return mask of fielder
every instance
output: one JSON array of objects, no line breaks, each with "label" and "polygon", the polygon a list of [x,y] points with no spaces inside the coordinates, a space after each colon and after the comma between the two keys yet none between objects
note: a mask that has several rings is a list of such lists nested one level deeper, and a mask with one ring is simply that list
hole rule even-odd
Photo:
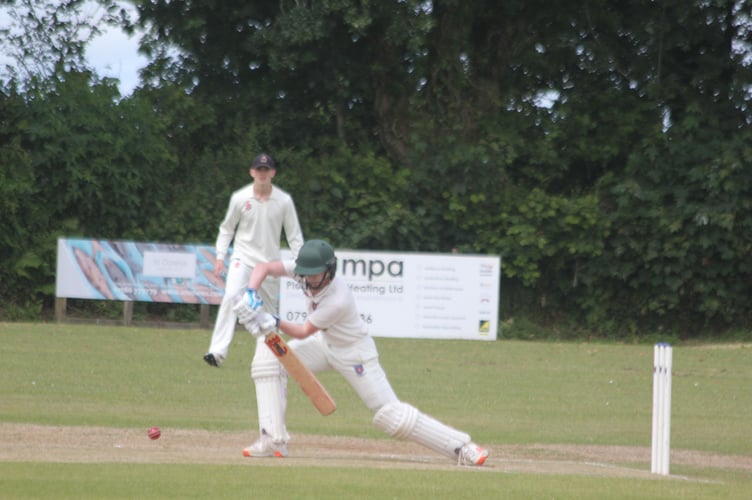
[{"label": "fielder", "polygon": [[[224,262],[230,243],[234,241],[233,251],[227,272],[224,296],[218,311],[209,349],[202,359],[211,366],[219,367],[226,358],[237,325],[236,314],[233,310],[235,299],[244,293],[252,270],[261,263],[279,259],[281,234],[283,229],[291,251],[296,256],[303,244],[303,237],[292,196],[271,183],[277,172],[274,160],[268,154],[262,153],[254,158],[250,170],[253,182],[234,192],[231,197],[225,218],[220,225],[216,245],[215,277],[221,278],[225,270]],[[251,365],[251,374],[258,393],[265,393],[268,379],[265,369],[277,359],[259,338]],[[258,307],[269,313],[277,313],[279,280],[269,280],[257,289],[260,295]],[[267,420],[266,412],[269,405],[259,405],[259,429],[272,425]]]},{"label": "fielder", "polygon": [[[240,299],[234,308],[241,323],[256,337],[262,338],[270,332],[278,330],[294,339],[288,343],[301,362],[313,372],[336,370],[347,380],[367,407],[374,412],[373,424],[393,437],[414,441],[464,465],[482,465],[488,456],[488,451],[472,442],[470,436],[423,413],[413,406],[398,399],[380,364],[377,348],[358,312],[354,295],[342,278],[336,275],[337,260],[333,248],[323,240],[310,240],[304,244],[295,260],[260,263],[253,270],[248,285],[249,289]],[[262,426],[259,439],[242,452],[247,457],[284,457],[288,455],[287,446],[289,439],[285,424],[286,396],[285,386],[286,374],[281,364],[274,358],[270,358],[263,368],[259,365],[257,369],[265,374],[269,382],[257,395],[259,411],[267,417],[268,426]],[[275,277],[285,276],[295,279],[301,286],[307,298],[307,318],[304,324],[293,323],[261,311],[260,298],[256,292],[268,276]]]}]

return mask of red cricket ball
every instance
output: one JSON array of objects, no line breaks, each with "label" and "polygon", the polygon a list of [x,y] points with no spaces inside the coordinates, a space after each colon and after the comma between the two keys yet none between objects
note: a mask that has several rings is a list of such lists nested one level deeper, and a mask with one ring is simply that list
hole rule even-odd
[{"label": "red cricket ball", "polygon": [[148,431],[148,436],[151,440],[155,440],[159,438],[161,435],[161,431],[159,427],[155,426],[152,426]]}]

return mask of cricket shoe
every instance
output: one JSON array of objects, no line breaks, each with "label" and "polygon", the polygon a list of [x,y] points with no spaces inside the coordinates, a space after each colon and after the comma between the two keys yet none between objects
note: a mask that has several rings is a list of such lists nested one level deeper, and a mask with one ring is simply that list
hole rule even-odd
[{"label": "cricket shoe", "polygon": [[218,354],[208,353],[203,356],[204,361],[211,366],[215,367],[219,367],[222,363],[224,361],[224,357]]},{"label": "cricket shoe", "polygon": [[480,466],[484,464],[489,454],[488,450],[479,446],[471,442],[457,450],[458,458],[458,465],[475,465]]},{"label": "cricket shoe", "polygon": [[260,457],[276,457],[280,458],[287,457],[288,453],[286,443],[282,442],[275,443],[268,435],[263,434],[251,445],[243,450],[243,455],[246,457],[262,458]]}]

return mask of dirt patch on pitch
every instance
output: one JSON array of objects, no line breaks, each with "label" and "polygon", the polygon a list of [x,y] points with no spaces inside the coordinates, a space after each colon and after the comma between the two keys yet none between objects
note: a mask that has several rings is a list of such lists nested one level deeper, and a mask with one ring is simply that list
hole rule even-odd
[{"label": "dirt patch on pitch", "polygon": [[[457,467],[453,462],[414,443],[387,439],[371,439],[306,435],[294,435],[289,445],[290,456],[285,459],[251,459],[242,457],[242,448],[251,443],[255,436],[248,432],[236,433],[164,428],[160,439],[153,441],[148,438],[146,429],[141,430],[100,427],[47,426],[0,423],[0,461],[27,462],[104,463],[242,464],[252,466],[278,466],[353,467],[391,469],[449,470]],[[591,475],[621,477],[657,477],[649,473],[650,449],[642,447],[553,445],[488,445],[491,454],[484,467],[471,469],[486,472],[505,472]],[[727,456],[687,450],[672,450],[672,464],[752,471],[752,457]]]}]

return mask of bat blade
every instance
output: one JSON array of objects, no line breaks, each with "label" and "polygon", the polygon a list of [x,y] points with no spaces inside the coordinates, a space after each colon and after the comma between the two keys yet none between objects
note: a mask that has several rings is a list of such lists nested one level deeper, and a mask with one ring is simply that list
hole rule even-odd
[{"label": "bat blade", "polygon": [[265,343],[283,365],[289,374],[298,384],[311,401],[318,411],[324,416],[329,415],[335,411],[336,405],[333,399],[312,372],[306,367],[302,363],[285,341],[278,333],[274,332],[269,334],[265,337]]}]

